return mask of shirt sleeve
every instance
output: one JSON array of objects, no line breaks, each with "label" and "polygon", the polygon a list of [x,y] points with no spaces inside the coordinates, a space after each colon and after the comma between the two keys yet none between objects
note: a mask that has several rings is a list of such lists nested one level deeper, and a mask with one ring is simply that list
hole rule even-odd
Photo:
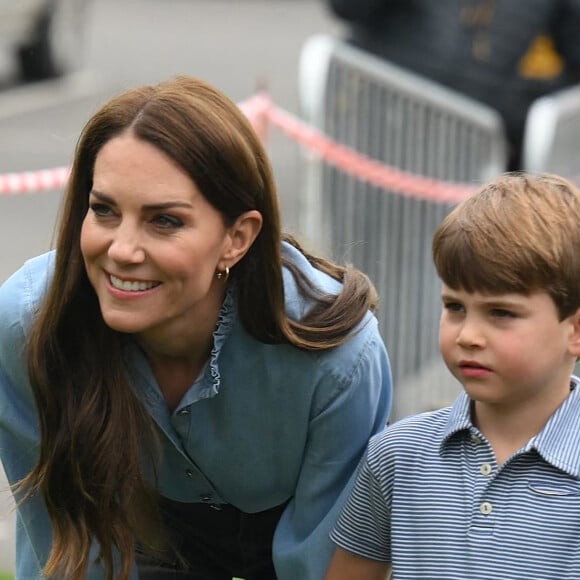
[{"label": "shirt sleeve", "polygon": [[[51,268],[51,256],[47,254],[30,261],[0,286],[0,458],[9,484],[14,485],[30,473],[38,460],[40,433],[34,397],[29,378],[26,353],[29,330],[36,310],[44,293]],[[35,493],[22,502],[23,494],[15,491],[14,498],[18,505],[16,513],[16,579],[39,579],[43,577],[42,569],[48,558],[52,542],[52,525],[44,502],[40,493]],[[88,572],[86,580],[102,580],[106,577],[101,566],[93,565]],[[132,580],[138,577],[135,569],[132,574]]]},{"label": "shirt sleeve", "polygon": [[391,562],[390,536],[390,505],[383,489],[372,471],[367,458],[365,458],[353,489],[341,513],[337,523],[331,533],[331,539],[340,547],[359,556],[374,560],[386,562]]},{"label": "shirt sleeve", "polygon": [[[39,432],[34,400],[28,377],[26,358],[26,338],[24,326],[30,294],[26,281],[27,270],[23,268],[6,281],[0,288],[0,457],[8,481],[12,486],[23,478],[33,469],[38,457]],[[49,519],[38,493],[18,507],[16,533],[16,570],[18,578],[41,578],[41,562],[45,562],[50,541],[50,528]],[[22,499],[22,494],[14,492],[15,501]]]},{"label": "shirt sleeve", "polygon": [[326,395],[312,415],[303,463],[296,486],[295,494],[282,515],[275,534],[273,546],[273,559],[279,580],[319,580],[323,578],[334,549],[329,534],[352,486],[357,468],[370,437],[385,427],[391,403],[391,377],[390,368],[384,345],[377,332],[346,385],[330,387],[335,380],[331,372],[324,377],[326,386],[320,390],[333,395]]}]

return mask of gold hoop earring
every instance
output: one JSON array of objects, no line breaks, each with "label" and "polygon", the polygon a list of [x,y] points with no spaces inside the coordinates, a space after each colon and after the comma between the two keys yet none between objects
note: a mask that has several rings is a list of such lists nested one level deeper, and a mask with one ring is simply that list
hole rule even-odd
[{"label": "gold hoop earring", "polygon": [[218,271],[216,275],[217,279],[220,280],[227,281],[227,280],[229,276],[229,271],[230,273],[229,267],[226,266],[224,271],[222,272]]}]

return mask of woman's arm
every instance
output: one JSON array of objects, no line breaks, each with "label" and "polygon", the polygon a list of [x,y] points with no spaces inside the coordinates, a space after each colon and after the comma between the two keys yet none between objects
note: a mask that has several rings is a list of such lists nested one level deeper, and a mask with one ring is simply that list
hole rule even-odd
[{"label": "woman's arm", "polygon": [[391,567],[389,563],[372,560],[356,555],[338,547],[332,559],[324,580],[387,580],[390,576],[390,571]]},{"label": "woman's arm", "polygon": [[324,576],[334,549],[329,534],[352,487],[360,460],[371,436],[385,427],[391,401],[391,377],[389,363],[384,346],[373,321],[374,328],[367,329],[340,348],[365,343],[354,368],[334,374],[333,368],[325,368],[310,422],[308,438],[301,469],[293,497],[282,515],[274,537],[273,556],[279,580],[320,580]]},{"label": "woman's arm", "polygon": [[[14,485],[27,476],[37,462],[40,437],[35,403],[28,377],[26,356],[27,340],[25,324],[31,320],[35,295],[31,288],[31,280],[38,280],[25,265],[0,286],[0,457],[9,485]],[[41,570],[49,551],[51,535],[50,522],[40,493],[35,493],[18,507],[16,532],[16,572],[18,578],[42,578]],[[14,499],[18,503],[25,496],[14,489]]]}]

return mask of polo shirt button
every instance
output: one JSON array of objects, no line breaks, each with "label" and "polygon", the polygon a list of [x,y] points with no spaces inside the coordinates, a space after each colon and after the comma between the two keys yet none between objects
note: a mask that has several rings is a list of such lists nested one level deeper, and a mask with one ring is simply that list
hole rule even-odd
[{"label": "polo shirt button", "polygon": [[474,434],[471,434],[471,441],[476,444],[478,445],[482,443],[482,442],[481,438]]},{"label": "polo shirt button", "polygon": [[492,467],[491,464],[487,463],[483,463],[480,467],[480,473],[485,476],[489,475],[492,471]]},{"label": "polo shirt button", "polygon": [[493,510],[492,504],[488,502],[484,502],[480,504],[480,511],[483,515],[487,515],[491,513]]},{"label": "polo shirt button", "polygon": [[189,469],[186,469],[185,474],[187,478],[192,479],[194,475],[193,470]]},{"label": "polo shirt button", "polygon": [[186,407],[181,410],[180,410],[178,414],[181,416],[184,416],[189,415],[190,411],[189,412],[189,408]]}]

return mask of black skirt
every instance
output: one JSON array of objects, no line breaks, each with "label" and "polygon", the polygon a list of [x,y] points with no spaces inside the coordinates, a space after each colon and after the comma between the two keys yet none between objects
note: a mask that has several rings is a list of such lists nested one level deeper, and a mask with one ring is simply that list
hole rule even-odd
[{"label": "black skirt", "polygon": [[162,556],[154,557],[145,553],[137,547],[136,561],[140,580],[230,580],[234,577],[246,580],[277,580],[272,560],[272,542],[275,529],[286,504],[253,514],[243,512],[230,505],[211,505],[200,503],[181,503],[161,497],[161,510],[170,538],[170,545]]}]

